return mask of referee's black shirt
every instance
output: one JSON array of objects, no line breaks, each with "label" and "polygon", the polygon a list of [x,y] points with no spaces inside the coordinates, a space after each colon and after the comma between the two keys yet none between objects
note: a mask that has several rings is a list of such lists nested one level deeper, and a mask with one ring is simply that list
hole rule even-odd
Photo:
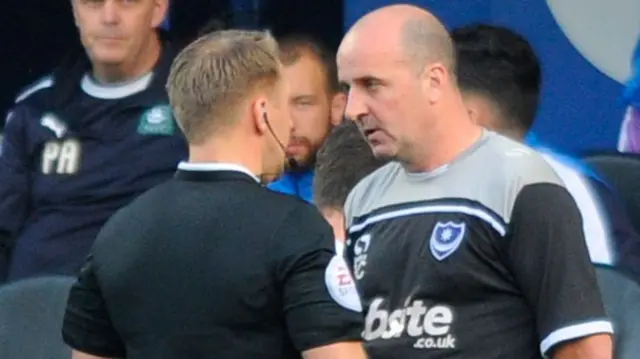
[{"label": "referee's black shirt", "polygon": [[84,267],[71,291],[63,326],[63,339],[75,350],[103,357],[194,359],[198,358],[273,359],[299,358],[301,351],[336,342],[360,340],[363,323],[352,281],[344,281],[344,273],[337,273],[332,231],[314,208],[296,198],[272,192],[259,185],[255,178],[241,168],[228,165],[192,165],[182,164],[174,179],[148,192],[116,214],[102,230]]}]

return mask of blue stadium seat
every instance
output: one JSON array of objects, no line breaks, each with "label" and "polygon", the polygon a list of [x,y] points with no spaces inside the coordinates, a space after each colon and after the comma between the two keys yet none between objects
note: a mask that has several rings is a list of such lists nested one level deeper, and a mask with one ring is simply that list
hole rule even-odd
[{"label": "blue stadium seat", "polygon": [[640,233],[640,155],[615,152],[591,152],[583,156],[583,160],[599,173],[618,193],[625,205],[635,230]]},{"label": "blue stadium seat", "polygon": [[604,266],[596,266],[596,272],[606,311],[614,326],[615,336],[615,340],[614,344],[615,352],[614,359],[637,359],[640,352],[640,284],[613,268]]},{"label": "blue stadium seat", "polygon": [[71,277],[41,277],[16,282],[0,287],[0,359],[69,359],[72,351],[62,342],[61,329],[68,294],[71,286],[75,279]]}]

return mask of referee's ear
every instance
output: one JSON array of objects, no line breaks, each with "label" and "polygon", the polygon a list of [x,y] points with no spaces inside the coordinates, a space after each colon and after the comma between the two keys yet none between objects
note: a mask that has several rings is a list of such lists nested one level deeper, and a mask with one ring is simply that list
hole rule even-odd
[{"label": "referee's ear", "polygon": [[270,126],[269,119],[267,104],[268,104],[267,100],[263,98],[259,98],[255,101],[254,101],[251,109],[252,113],[252,118],[256,130],[260,135],[264,134],[268,131]]}]

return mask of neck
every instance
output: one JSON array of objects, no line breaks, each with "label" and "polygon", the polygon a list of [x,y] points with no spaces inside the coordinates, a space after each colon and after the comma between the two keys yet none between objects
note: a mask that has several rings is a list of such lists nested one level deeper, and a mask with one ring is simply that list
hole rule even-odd
[{"label": "neck", "polygon": [[106,84],[124,82],[138,78],[151,71],[156,64],[161,54],[162,46],[158,35],[154,34],[151,39],[142,46],[139,51],[132,56],[131,60],[116,65],[95,63],[93,66],[93,76],[96,81],[100,83]]},{"label": "neck", "polygon": [[461,110],[454,113],[449,112],[442,118],[437,119],[433,121],[436,125],[431,127],[424,133],[429,133],[429,138],[425,140],[421,141],[421,146],[414,148],[411,162],[405,163],[405,168],[410,172],[429,172],[441,167],[453,161],[466,150],[472,146],[482,136],[482,127],[475,124],[470,120],[469,115],[465,108],[461,105]]},{"label": "neck", "polygon": [[325,219],[331,226],[334,234],[334,238],[341,241],[345,241],[346,233],[345,219],[341,210],[330,208],[326,209],[321,209],[321,212]]},{"label": "neck", "polygon": [[218,136],[212,138],[202,145],[191,145],[189,148],[189,163],[210,163],[214,162],[221,163],[230,163],[245,166],[252,174],[259,175],[262,171],[261,157],[255,155],[255,151],[247,151],[252,147],[248,145],[246,139],[239,138],[239,136],[233,134],[225,133],[224,136]]}]

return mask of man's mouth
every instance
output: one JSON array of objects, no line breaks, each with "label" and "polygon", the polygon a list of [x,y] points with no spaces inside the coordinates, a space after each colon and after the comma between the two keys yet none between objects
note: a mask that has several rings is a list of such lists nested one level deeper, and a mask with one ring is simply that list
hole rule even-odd
[{"label": "man's mouth", "polygon": [[365,137],[369,137],[373,135],[374,134],[380,130],[376,129],[365,129],[364,132]]},{"label": "man's mouth", "polygon": [[289,142],[288,146],[287,144],[287,149],[296,149],[303,148],[305,147],[303,143],[299,142]]}]

